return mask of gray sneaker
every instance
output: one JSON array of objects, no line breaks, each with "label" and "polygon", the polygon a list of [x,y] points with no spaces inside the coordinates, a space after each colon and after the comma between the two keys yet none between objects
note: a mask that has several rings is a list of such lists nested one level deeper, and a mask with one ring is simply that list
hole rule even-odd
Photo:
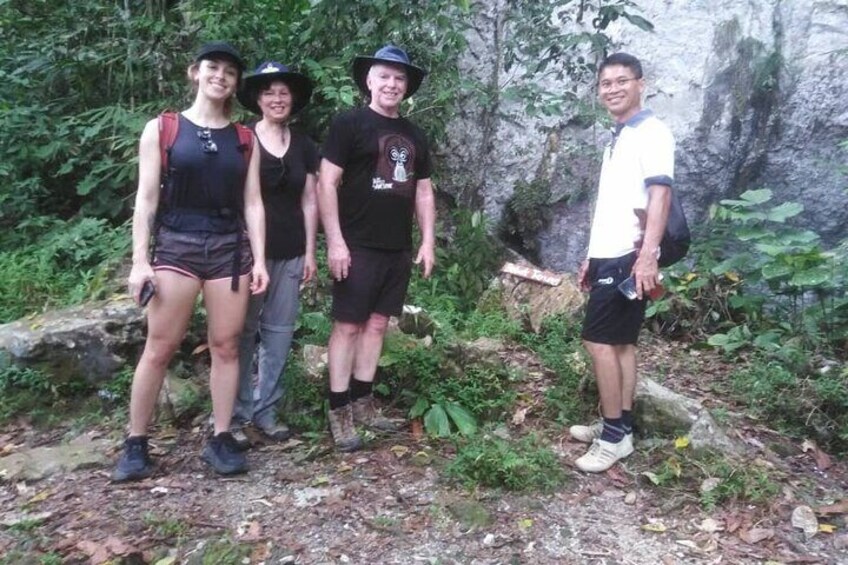
[{"label": "gray sneaker", "polygon": [[256,425],[257,428],[263,436],[273,441],[280,442],[284,441],[292,437],[292,433],[288,426],[284,424],[274,424],[274,425],[267,427]]}]

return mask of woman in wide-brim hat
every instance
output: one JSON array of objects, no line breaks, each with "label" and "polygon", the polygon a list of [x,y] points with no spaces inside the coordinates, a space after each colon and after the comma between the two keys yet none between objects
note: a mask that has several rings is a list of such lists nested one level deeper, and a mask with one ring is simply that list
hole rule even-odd
[{"label": "woman in wide-brim hat", "polygon": [[393,45],[385,45],[376,51],[373,56],[359,56],[354,59],[353,66],[353,77],[356,84],[363,93],[368,94],[367,78],[368,72],[373,64],[385,64],[402,66],[407,72],[407,88],[403,99],[411,97],[418,90],[427,74],[426,70],[412,64],[406,52],[402,49]]},{"label": "woman in wide-brim hat", "polygon": [[[256,135],[260,157],[260,185],[266,213],[266,259],[270,280],[267,292],[251,299],[240,347],[240,385],[234,413],[233,435],[243,447],[249,446],[248,440],[241,427],[249,421],[268,439],[282,441],[290,437],[290,431],[277,417],[277,409],[284,395],[282,375],[290,349],[299,305],[299,287],[314,277],[316,270],[315,249],[318,220],[316,185],[319,156],[316,145],[309,137],[290,127],[291,118],[309,103],[313,87],[308,77],[274,61],[261,63],[246,79],[238,94],[240,104],[262,117],[250,126]],[[258,369],[259,377],[255,390],[252,381],[253,360],[257,347],[257,332],[259,336]]]}]

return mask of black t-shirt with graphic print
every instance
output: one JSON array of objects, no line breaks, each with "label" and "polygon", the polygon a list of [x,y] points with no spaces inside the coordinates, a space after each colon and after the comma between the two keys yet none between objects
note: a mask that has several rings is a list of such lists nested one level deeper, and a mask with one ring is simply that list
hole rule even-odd
[{"label": "black t-shirt with graphic print", "polygon": [[389,250],[412,249],[412,221],[415,209],[416,185],[418,181],[430,178],[431,166],[428,144],[422,130],[403,117],[389,118],[381,115],[366,106],[339,114],[331,124],[323,149],[323,157],[344,170],[338,193],[339,215],[342,233],[347,245]]},{"label": "black t-shirt with graphic print", "polygon": [[[310,137],[291,129],[290,145],[281,159],[273,155],[259,141],[260,159],[260,182],[266,220],[266,258],[276,260],[284,260],[294,258],[305,254],[305,226],[301,201],[307,174],[317,172],[319,161],[318,149]],[[255,130],[255,123],[250,127]]]}]

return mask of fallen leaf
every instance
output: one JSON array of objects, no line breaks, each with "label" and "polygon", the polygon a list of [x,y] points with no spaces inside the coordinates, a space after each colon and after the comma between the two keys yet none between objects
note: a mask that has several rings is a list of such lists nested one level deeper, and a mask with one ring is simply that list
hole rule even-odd
[{"label": "fallen leaf", "polygon": [[713,477],[706,479],[701,483],[700,488],[700,493],[707,493],[713,490],[718,487],[721,483],[721,479]]},{"label": "fallen leaf", "polygon": [[170,556],[163,558],[155,562],[154,565],[174,565],[176,562],[176,557],[174,556]]},{"label": "fallen leaf", "polygon": [[423,423],[420,418],[412,419],[411,426],[411,432],[413,439],[418,440],[422,439],[424,434],[423,433]]},{"label": "fallen leaf", "polygon": [[254,542],[262,539],[262,526],[256,521],[249,522],[244,522],[238,526],[237,531],[240,541],[249,542]]},{"label": "fallen leaf", "polygon": [[815,509],[815,513],[821,515],[839,514],[843,514],[848,513],[848,499],[829,505],[821,506]]},{"label": "fallen leaf", "polygon": [[758,543],[763,540],[772,538],[774,535],[774,530],[769,528],[753,528],[749,530],[741,530],[738,535],[740,539],[749,544],[753,545]]},{"label": "fallen leaf", "polygon": [[660,481],[658,477],[655,473],[645,471],[647,472],[642,472],[641,474],[646,477],[655,485],[659,485]]},{"label": "fallen leaf", "polygon": [[818,521],[812,509],[808,506],[798,506],[793,511],[791,517],[791,525],[796,528],[802,530],[807,538],[813,537],[819,530]]},{"label": "fallen leaf", "polygon": [[818,526],[818,530],[819,532],[828,533],[832,533],[837,529],[835,525],[827,524],[819,524]]},{"label": "fallen leaf", "polygon": [[401,445],[395,445],[390,448],[391,452],[399,459],[403,457],[408,454],[410,450],[407,446]]},{"label": "fallen leaf", "polygon": [[127,556],[138,551],[133,547],[127,544],[118,538],[111,536],[104,542],[104,546],[111,554],[118,556]]},{"label": "fallen leaf", "polygon": [[652,532],[661,533],[667,531],[667,527],[660,522],[644,524],[641,527],[641,529]]},{"label": "fallen leaf", "polygon": [[314,478],[309,484],[313,487],[329,484],[330,480],[328,476],[322,475]]},{"label": "fallen leaf", "polygon": [[191,353],[192,356],[198,355],[204,352],[209,349],[209,347],[208,343],[202,343],[193,349]]},{"label": "fallen leaf", "polygon": [[54,493],[49,489],[42,491],[31,498],[27,502],[27,504],[32,504],[43,501]]},{"label": "fallen leaf", "polygon": [[719,522],[712,518],[706,518],[696,527],[700,530],[709,533],[713,533],[724,530],[724,526]]},{"label": "fallen leaf", "polygon": [[342,473],[349,472],[353,470],[353,468],[350,464],[342,463],[337,467],[336,472],[338,473]]},{"label": "fallen leaf", "polygon": [[805,439],[802,444],[801,448],[804,453],[812,451],[812,454],[818,469],[824,471],[830,468],[833,464],[833,463],[829,455],[819,448],[817,444],[813,440]]},{"label": "fallen leaf", "polygon": [[698,544],[690,540],[676,540],[676,543],[685,547],[698,551],[700,551]]},{"label": "fallen leaf", "polygon": [[518,521],[518,527],[523,530],[526,530],[532,527],[533,523],[532,519],[526,518],[528,519],[522,519]]},{"label": "fallen leaf", "polygon": [[742,518],[738,515],[733,514],[725,517],[726,531],[731,534],[737,531],[740,527],[742,523]]},{"label": "fallen leaf", "polygon": [[684,449],[690,445],[690,439],[686,436],[677,437],[674,441],[674,445],[676,449]]},{"label": "fallen leaf", "polygon": [[102,545],[89,540],[82,540],[76,544],[76,548],[88,555],[90,564],[99,565],[110,559],[109,551]]},{"label": "fallen leaf", "polygon": [[529,408],[525,407],[523,408],[517,409],[512,418],[512,424],[516,426],[522,425],[526,418],[526,414]]}]

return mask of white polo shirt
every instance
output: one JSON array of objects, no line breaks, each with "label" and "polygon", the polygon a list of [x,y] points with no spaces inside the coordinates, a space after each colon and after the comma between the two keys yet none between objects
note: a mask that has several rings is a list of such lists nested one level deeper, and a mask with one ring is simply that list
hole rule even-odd
[{"label": "white polo shirt", "polygon": [[[648,187],[654,184],[673,186],[675,141],[671,131],[649,110],[643,110],[623,124],[617,125],[617,133],[605,149],[599,183],[599,190],[590,235],[588,258],[616,258],[635,251],[643,240],[645,225],[637,213],[646,211],[648,203]],[[641,213],[643,219],[647,214]]]}]

